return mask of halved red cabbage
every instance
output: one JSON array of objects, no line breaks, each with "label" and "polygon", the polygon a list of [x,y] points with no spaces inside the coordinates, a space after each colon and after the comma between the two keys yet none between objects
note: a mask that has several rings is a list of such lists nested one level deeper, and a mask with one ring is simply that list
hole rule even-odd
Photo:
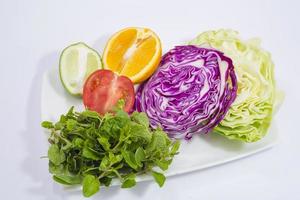
[{"label": "halved red cabbage", "polygon": [[145,112],[148,116],[150,120],[150,125],[154,128],[160,127],[169,134],[169,137],[190,139],[196,133],[208,133],[222,120],[236,96],[237,90],[237,82],[236,77],[231,59],[223,55],[222,52],[212,49],[203,48],[191,45],[177,46],[163,56],[159,67],[153,76],[146,82],[141,85],[138,89],[136,97],[135,109],[141,112]]}]

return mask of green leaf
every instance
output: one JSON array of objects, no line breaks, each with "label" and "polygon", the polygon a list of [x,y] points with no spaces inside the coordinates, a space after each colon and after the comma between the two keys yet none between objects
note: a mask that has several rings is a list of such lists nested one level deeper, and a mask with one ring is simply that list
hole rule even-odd
[{"label": "green leaf", "polygon": [[165,133],[162,131],[158,130],[154,132],[153,132],[152,136],[152,140],[151,141],[148,145],[146,150],[149,152],[152,152],[158,150],[156,151],[161,151],[166,149],[167,148],[166,139]]},{"label": "green leaf", "polygon": [[176,141],[173,145],[171,149],[171,152],[169,153],[173,154],[177,153],[178,149],[179,151],[180,146],[180,142],[181,141],[177,140]]},{"label": "green leaf", "polygon": [[105,151],[110,151],[110,144],[107,138],[105,137],[100,137],[96,139],[98,140],[98,141],[101,145]]},{"label": "green leaf", "polygon": [[136,111],[131,114],[131,119],[137,123],[144,126],[148,128],[149,126],[149,120],[146,114],[147,113],[140,112],[136,112]]},{"label": "green leaf", "polygon": [[127,179],[122,183],[121,188],[130,188],[135,186],[136,184],[136,183],[135,179]]},{"label": "green leaf", "polygon": [[66,144],[62,146],[61,151],[66,151],[71,149],[72,148],[72,144],[69,140],[65,140]]},{"label": "green leaf", "polygon": [[86,110],[82,112],[81,115],[87,118],[99,119],[97,120],[101,121],[102,120],[100,116],[97,112],[88,110]]},{"label": "green leaf", "polygon": [[162,187],[164,184],[166,178],[165,177],[163,174],[158,172],[152,171],[152,175],[159,186]]},{"label": "green leaf", "polygon": [[83,194],[85,197],[89,197],[93,195],[98,192],[100,187],[100,183],[98,178],[92,175],[86,175],[83,180],[83,184],[82,182],[83,188]]},{"label": "green leaf", "polygon": [[117,116],[111,117],[107,119],[105,119],[101,126],[100,130],[109,136],[116,140],[119,140],[120,136],[121,129],[130,121],[130,119],[126,113],[127,116]]},{"label": "green leaf", "polygon": [[69,172],[75,174],[77,174],[80,170],[81,159],[79,157],[75,156],[70,153],[69,152],[67,159],[67,164],[66,166]]},{"label": "green leaf", "polygon": [[68,119],[66,122],[66,124],[67,130],[72,131],[75,127],[77,125],[77,121],[73,119]]},{"label": "green leaf", "polygon": [[59,122],[63,124],[67,121],[68,117],[64,115],[61,115],[59,121]]},{"label": "green leaf", "polygon": [[72,142],[73,146],[77,148],[82,148],[84,144],[84,140],[78,137],[77,137],[73,139]]},{"label": "green leaf", "polygon": [[122,99],[119,99],[116,106],[116,109],[121,110],[122,110],[125,105],[125,101],[122,97]]},{"label": "green leaf", "polygon": [[151,134],[148,129],[144,126],[136,123],[135,122],[131,122],[130,124],[130,128],[128,133],[127,134],[131,136],[132,140],[137,141],[139,141],[143,143],[147,143],[151,141]]},{"label": "green leaf", "polygon": [[66,158],[64,152],[61,150],[59,148],[57,144],[53,144],[49,147],[48,152],[48,157],[51,162],[55,165],[58,165],[64,162]]},{"label": "green leaf", "polygon": [[109,166],[110,164],[109,159],[106,155],[105,158],[104,156],[100,164],[99,168],[101,171],[105,171]]},{"label": "green leaf", "polygon": [[64,166],[63,164],[57,165],[56,165],[51,162],[49,162],[49,172],[52,174],[63,174],[64,172]]},{"label": "green leaf", "polygon": [[43,121],[41,124],[42,127],[45,128],[50,129],[54,127],[52,122],[47,121]]},{"label": "green leaf", "polygon": [[161,161],[157,160],[159,161],[155,161],[155,163],[161,170],[166,171],[168,168],[170,164],[170,161]]},{"label": "green leaf", "polygon": [[143,148],[140,147],[136,150],[135,155],[135,160],[138,166],[141,167],[142,167],[142,161],[143,161],[145,157],[145,153]]},{"label": "green leaf", "polygon": [[124,158],[126,163],[132,168],[136,170],[138,167],[135,160],[135,156],[134,153],[133,153],[129,151],[122,150],[121,152],[123,157]]},{"label": "green leaf", "polygon": [[124,164],[123,162],[119,163],[118,165],[114,166],[114,169],[117,170],[123,168]]},{"label": "green leaf", "polygon": [[66,123],[58,122],[57,123],[56,122],[54,126],[55,130],[60,130],[64,128],[65,124]]},{"label": "green leaf", "polygon": [[69,116],[67,117],[73,116],[74,110],[74,106],[72,106],[68,111],[66,115]]},{"label": "green leaf", "polygon": [[119,162],[123,159],[123,156],[121,155],[116,155],[111,152],[109,152],[109,160],[111,164],[111,165],[115,164]]},{"label": "green leaf", "polygon": [[89,159],[94,160],[99,160],[101,159],[99,154],[94,150],[90,148],[85,146],[84,148],[83,146],[82,156]]},{"label": "green leaf", "polygon": [[76,176],[64,175],[54,175],[53,178],[55,181],[61,184],[68,185],[73,185],[80,184],[82,180],[80,176]]},{"label": "green leaf", "polygon": [[100,183],[106,185],[104,186],[109,187],[111,185],[112,179],[113,178],[108,177],[104,177],[100,179]]}]

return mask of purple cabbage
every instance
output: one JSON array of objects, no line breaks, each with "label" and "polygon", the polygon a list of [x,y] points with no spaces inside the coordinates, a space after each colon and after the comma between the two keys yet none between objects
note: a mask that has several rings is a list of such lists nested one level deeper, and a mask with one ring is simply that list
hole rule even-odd
[{"label": "purple cabbage", "polygon": [[141,85],[137,90],[135,107],[136,111],[144,112],[149,116],[151,127],[155,128],[160,127],[165,131],[173,138],[181,138],[190,139],[196,133],[208,133],[223,119],[229,108],[236,96],[237,90],[237,81],[232,62],[230,58],[224,56],[222,52],[213,49],[203,48],[191,45],[177,46],[163,56],[159,67],[152,77],[146,82]]}]

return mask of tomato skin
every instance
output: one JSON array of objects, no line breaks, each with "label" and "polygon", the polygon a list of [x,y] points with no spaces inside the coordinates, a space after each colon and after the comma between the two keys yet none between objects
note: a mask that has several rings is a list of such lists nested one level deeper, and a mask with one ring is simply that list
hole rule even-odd
[{"label": "tomato skin", "polygon": [[83,102],[86,108],[97,112],[103,116],[106,112],[113,112],[114,108],[120,99],[125,99],[125,105],[122,109],[126,112],[130,111],[134,105],[135,95],[134,90],[134,86],[131,80],[124,76],[119,76],[113,72],[109,70],[102,69],[94,72],[89,76],[84,85],[83,90]]}]

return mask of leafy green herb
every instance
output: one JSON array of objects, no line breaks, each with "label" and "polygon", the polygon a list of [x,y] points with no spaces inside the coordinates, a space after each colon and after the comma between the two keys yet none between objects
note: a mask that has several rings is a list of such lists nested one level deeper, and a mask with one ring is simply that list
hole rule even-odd
[{"label": "leafy green herb", "polygon": [[162,187],[164,184],[166,178],[165,177],[162,173],[157,172],[153,171],[152,174],[152,175],[159,186]]},{"label": "leafy green herb", "polygon": [[125,105],[125,100],[123,98],[121,99],[117,102],[117,107],[116,105],[117,111],[119,109],[123,109],[123,108]]},{"label": "leafy green herb", "polygon": [[131,116],[132,121],[134,121],[148,128],[149,126],[149,120],[146,114],[142,112],[134,112]]},{"label": "leafy green herb", "polygon": [[53,128],[53,126],[52,122],[47,121],[43,121],[45,122],[42,122],[41,126],[45,128],[49,128],[47,129]]},{"label": "leafy green herb", "polygon": [[130,188],[135,186],[136,184],[136,183],[135,179],[131,178],[130,179],[126,179],[122,184],[121,187],[124,188]]},{"label": "leafy green herb", "polygon": [[85,197],[89,197],[98,192],[100,187],[100,183],[98,178],[92,175],[88,175],[84,177],[82,185],[83,185],[83,194]]},{"label": "leafy green herb", "polygon": [[178,150],[180,145],[179,141],[173,141],[160,129],[152,130],[149,126],[149,121],[145,113],[134,112],[130,115],[120,109],[123,105],[121,101],[113,114],[108,114],[101,116],[96,112],[86,110],[82,112],[75,112],[73,106],[65,115],[61,115],[59,121],[55,123],[47,121],[42,122],[42,126],[50,130],[50,135],[48,140],[50,144],[48,151],[49,165],[49,172],[53,175],[53,179],[57,182],[66,185],[70,185],[83,184],[83,196],[88,197],[98,192],[101,186],[109,186],[114,178],[119,179],[122,188],[129,188],[136,185],[136,175],[150,172],[160,187],[165,183],[165,176],[161,173],[153,170],[154,167],[158,167],[163,171],[167,170]]},{"label": "leafy green herb", "polygon": [[80,184],[82,180],[83,179],[79,176],[66,175],[62,175],[56,174],[58,175],[54,175],[53,178],[56,182],[66,185],[73,185]]},{"label": "leafy green herb", "polygon": [[168,169],[169,165],[170,165],[172,160],[168,160],[160,161],[159,160],[154,163],[160,168],[160,169],[164,171]]},{"label": "leafy green herb", "polygon": [[65,161],[66,159],[64,152],[63,152],[61,148],[60,150],[57,144],[53,144],[49,147],[48,152],[48,157],[51,162],[55,165],[59,165]]},{"label": "leafy green herb", "polygon": [[134,157],[135,155],[135,161],[139,167],[142,167],[142,161],[144,161],[145,157],[145,153],[143,149],[144,148],[139,147],[136,151]]}]

